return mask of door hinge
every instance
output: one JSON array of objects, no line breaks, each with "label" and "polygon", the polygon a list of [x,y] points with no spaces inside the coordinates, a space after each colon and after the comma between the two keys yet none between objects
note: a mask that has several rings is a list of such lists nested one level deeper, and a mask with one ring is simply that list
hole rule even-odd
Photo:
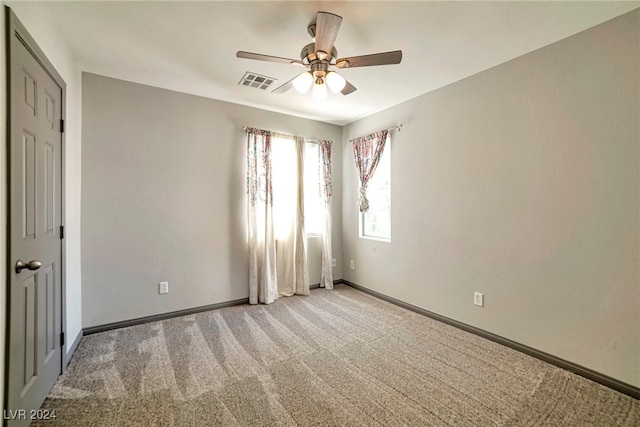
[{"label": "door hinge", "polygon": [[62,332],[60,334],[60,345],[61,347],[65,345],[65,334],[66,333]]},{"label": "door hinge", "polygon": [[64,119],[60,119],[60,132],[63,133],[65,132],[65,128],[64,126],[65,124]]},{"label": "door hinge", "polygon": [[59,229],[60,235],[60,239],[64,239],[64,226],[61,225]]}]

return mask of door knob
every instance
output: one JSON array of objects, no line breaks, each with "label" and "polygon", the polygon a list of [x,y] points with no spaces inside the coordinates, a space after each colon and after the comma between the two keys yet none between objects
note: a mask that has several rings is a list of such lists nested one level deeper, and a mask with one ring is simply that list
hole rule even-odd
[{"label": "door knob", "polygon": [[17,260],[15,268],[16,273],[20,273],[23,269],[34,270],[38,270],[42,265],[41,261],[34,260],[27,262],[29,263],[25,263],[21,260]]}]

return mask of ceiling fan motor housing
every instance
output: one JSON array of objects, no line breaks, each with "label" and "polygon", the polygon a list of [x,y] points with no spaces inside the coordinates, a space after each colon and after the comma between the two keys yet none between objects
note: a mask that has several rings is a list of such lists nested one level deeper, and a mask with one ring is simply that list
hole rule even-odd
[{"label": "ceiling fan motor housing", "polygon": [[335,65],[337,56],[338,55],[337,50],[334,45],[332,49],[331,54],[325,56],[325,58],[321,58],[319,54],[315,50],[315,43],[311,43],[304,46],[301,51],[300,56],[303,64],[307,65],[311,65],[315,62],[321,62],[325,63],[329,65]]}]

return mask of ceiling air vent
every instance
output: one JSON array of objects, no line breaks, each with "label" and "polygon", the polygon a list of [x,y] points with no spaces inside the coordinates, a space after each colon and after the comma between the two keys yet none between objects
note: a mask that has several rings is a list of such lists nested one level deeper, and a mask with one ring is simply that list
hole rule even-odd
[{"label": "ceiling air vent", "polygon": [[265,90],[269,88],[276,80],[276,79],[251,72],[246,72],[245,74],[239,83],[239,85],[256,88],[261,90]]}]

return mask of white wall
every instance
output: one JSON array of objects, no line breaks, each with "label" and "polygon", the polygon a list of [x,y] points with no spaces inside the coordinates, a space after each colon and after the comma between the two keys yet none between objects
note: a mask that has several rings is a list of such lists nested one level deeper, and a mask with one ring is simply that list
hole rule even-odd
[{"label": "white wall", "polygon": [[[529,346],[636,386],[640,386],[639,176],[640,58],[638,10],[476,75],[346,126],[343,133],[343,263],[356,260],[356,270],[343,269],[345,279],[395,298]],[[392,242],[384,243],[357,238],[357,178],[348,139],[403,122],[403,131],[392,133]],[[473,291],[485,293],[485,308],[473,306]]]},{"label": "white wall", "polygon": [[[340,127],[91,74],[83,73],[82,226],[83,326],[88,327],[244,298],[248,298],[248,259],[245,224],[246,172],[246,146],[243,125],[264,128],[290,134],[336,140],[333,163],[341,166]],[[341,260],[341,167],[334,167],[334,257]],[[319,283],[319,239],[310,239],[310,257],[311,283]],[[159,296],[157,286],[160,281],[169,281],[169,294]],[[335,278],[341,278],[341,265],[334,269]]]},{"label": "white wall", "polygon": [[[64,80],[66,84],[66,111],[65,150],[63,159],[65,180],[64,193],[66,207],[64,221],[66,228],[64,262],[64,269],[66,276],[66,328],[69,345],[81,332],[81,277],[80,254],[80,194],[81,154],[81,77],[80,72],[58,29],[53,26],[42,3],[4,1],[4,3],[9,5]],[[7,136],[3,130],[2,134],[3,142]],[[2,217],[6,223],[6,210]],[[6,143],[2,142],[2,149],[5,150]],[[7,78],[2,78],[4,85]],[[2,127],[5,121],[3,114]],[[3,161],[4,169],[7,161]],[[3,192],[6,186],[2,185]],[[2,304],[3,311],[6,306]]]}]

